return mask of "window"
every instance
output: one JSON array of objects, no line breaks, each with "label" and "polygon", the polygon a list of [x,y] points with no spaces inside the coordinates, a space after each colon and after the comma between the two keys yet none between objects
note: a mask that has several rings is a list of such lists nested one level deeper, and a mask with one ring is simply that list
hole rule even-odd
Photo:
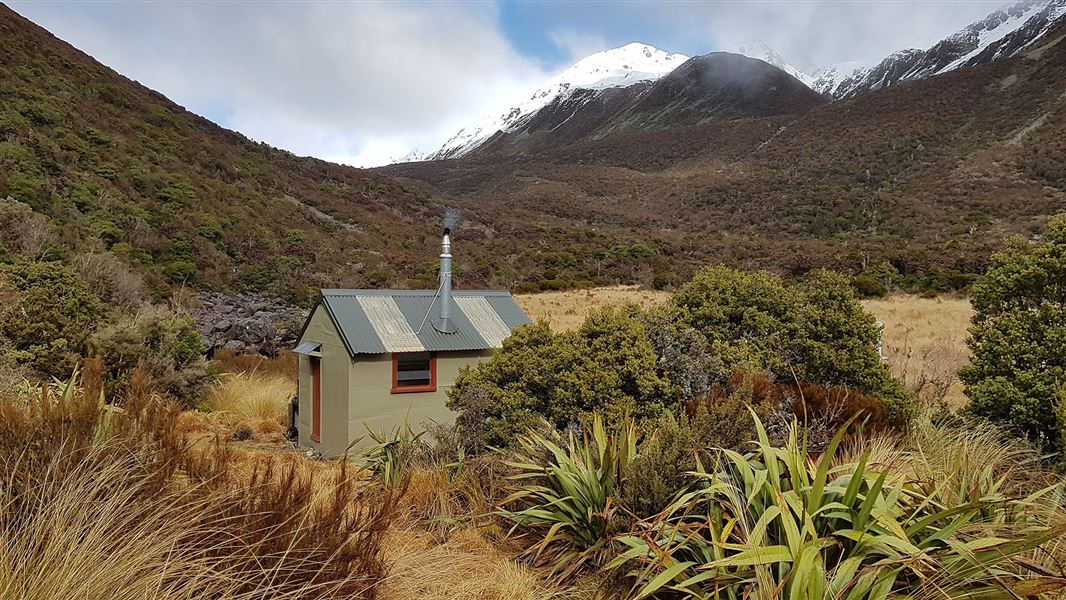
[{"label": "window", "polygon": [[393,355],[393,378],[392,393],[418,392],[430,392],[436,390],[436,365],[435,356],[427,351],[418,353],[397,353]]},{"label": "window", "polygon": [[309,356],[310,363],[312,386],[312,401],[311,412],[312,430],[310,438],[313,442],[320,442],[321,412],[321,374],[320,357]]}]

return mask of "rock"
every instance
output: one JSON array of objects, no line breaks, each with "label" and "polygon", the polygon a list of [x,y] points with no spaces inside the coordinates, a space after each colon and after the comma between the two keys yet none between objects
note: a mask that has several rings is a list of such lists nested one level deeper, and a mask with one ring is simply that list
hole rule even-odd
[{"label": "rock", "polygon": [[201,292],[199,307],[190,311],[203,338],[210,350],[224,348],[236,352],[258,352],[273,356],[278,350],[292,347],[306,317],[307,311],[278,299],[249,295],[229,296],[214,292]]}]

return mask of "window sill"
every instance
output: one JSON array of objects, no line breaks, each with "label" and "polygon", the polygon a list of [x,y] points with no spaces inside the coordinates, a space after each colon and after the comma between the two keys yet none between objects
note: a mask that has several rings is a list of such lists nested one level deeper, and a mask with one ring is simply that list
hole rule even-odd
[{"label": "window sill", "polygon": [[437,386],[412,386],[410,387],[393,387],[391,390],[391,394],[419,393],[436,392]]}]

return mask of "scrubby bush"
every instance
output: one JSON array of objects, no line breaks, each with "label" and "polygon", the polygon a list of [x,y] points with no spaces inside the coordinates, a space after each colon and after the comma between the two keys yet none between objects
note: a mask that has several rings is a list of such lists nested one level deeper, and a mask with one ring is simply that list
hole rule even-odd
[{"label": "scrubby bush", "polygon": [[891,374],[876,352],[878,333],[873,316],[864,311],[845,277],[824,271],[816,271],[800,284],[791,284],[765,271],[741,271],[722,266],[706,268],[674,294],[672,306],[677,323],[700,331],[709,341],[712,353],[722,358],[729,367],[743,366],[767,370],[778,381],[795,381],[851,388],[877,397],[885,403],[893,419],[902,423],[909,418],[913,408],[913,398]]},{"label": "scrubby bush", "polygon": [[573,332],[553,333],[544,322],[518,328],[491,359],[461,371],[449,396],[448,407],[458,413],[457,423],[473,446],[508,446],[521,433],[543,418],[561,430],[593,412],[603,413],[610,422],[628,414],[640,419],[658,416],[671,395],[669,382],[658,374],[655,354],[641,323],[623,311],[606,309],[592,312],[581,327]]},{"label": "scrubby bush", "polygon": [[47,375],[61,376],[70,372],[85,349],[89,335],[104,314],[103,306],[77,273],[68,267],[56,262],[29,263],[18,262],[10,264],[0,264],[0,336],[6,338],[9,358]]},{"label": "scrubby bush", "polygon": [[1066,379],[1066,285],[1066,215],[1060,215],[1049,221],[1042,241],[1032,245],[1018,240],[1006,250],[993,256],[992,266],[973,288],[971,299],[974,310],[969,345],[973,354],[971,364],[959,373],[971,402],[969,410],[973,413],[1008,425],[1046,449],[1061,449],[1062,443],[1055,414]]},{"label": "scrubby bush", "polygon": [[151,376],[159,390],[191,406],[201,399],[201,392],[208,379],[207,365],[204,355],[206,348],[190,316],[163,307],[148,305],[132,315],[122,317],[114,324],[101,329],[91,337],[92,351],[102,357],[109,370],[109,388],[112,394],[121,396],[129,386],[131,375],[138,366]]}]

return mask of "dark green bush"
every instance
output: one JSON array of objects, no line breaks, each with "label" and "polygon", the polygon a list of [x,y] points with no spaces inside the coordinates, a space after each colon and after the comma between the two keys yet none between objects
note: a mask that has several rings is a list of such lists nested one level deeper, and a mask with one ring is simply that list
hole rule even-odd
[{"label": "dark green bush", "polygon": [[1062,442],[1055,414],[1066,383],[1066,236],[1066,215],[1060,215],[1049,221],[1042,242],[1031,244],[1018,240],[1006,250],[993,256],[992,266],[973,288],[971,299],[974,310],[969,344],[973,354],[971,364],[959,373],[971,402],[969,410],[973,413],[1011,426],[1047,450],[1061,449]]},{"label": "dark green bush", "polygon": [[592,311],[581,328],[573,332],[553,333],[544,322],[518,328],[491,359],[461,371],[449,396],[448,407],[458,412],[457,425],[473,446],[508,446],[517,436],[543,419],[562,430],[592,413],[602,413],[610,422],[628,414],[640,419],[658,416],[670,395],[670,384],[657,373],[655,354],[639,321],[619,310]]},{"label": "dark green bush", "polygon": [[101,303],[77,272],[61,264],[53,262],[34,263],[17,262],[10,264],[0,264],[0,333],[6,340],[13,359],[42,373],[58,377],[69,375],[85,348],[88,337],[104,313]]},{"label": "dark green bush", "polygon": [[882,297],[886,295],[888,291],[885,285],[875,278],[868,275],[858,275],[851,280],[851,285],[860,296],[867,297]]},{"label": "dark green bush", "polygon": [[791,284],[765,271],[743,271],[715,265],[705,269],[675,293],[672,304],[673,316],[679,324],[693,328],[707,337],[713,354],[722,358],[728,368],[744,366],[768,371],[774,379],[845,387],[876,396],[883,401],[894,419],[900,422],[907,420],[913,409],[913,399],[880,359],[876,349],[878,334],[873,316],[865,312],[845,276],[824,271],[813,272],[800,284]]}]

